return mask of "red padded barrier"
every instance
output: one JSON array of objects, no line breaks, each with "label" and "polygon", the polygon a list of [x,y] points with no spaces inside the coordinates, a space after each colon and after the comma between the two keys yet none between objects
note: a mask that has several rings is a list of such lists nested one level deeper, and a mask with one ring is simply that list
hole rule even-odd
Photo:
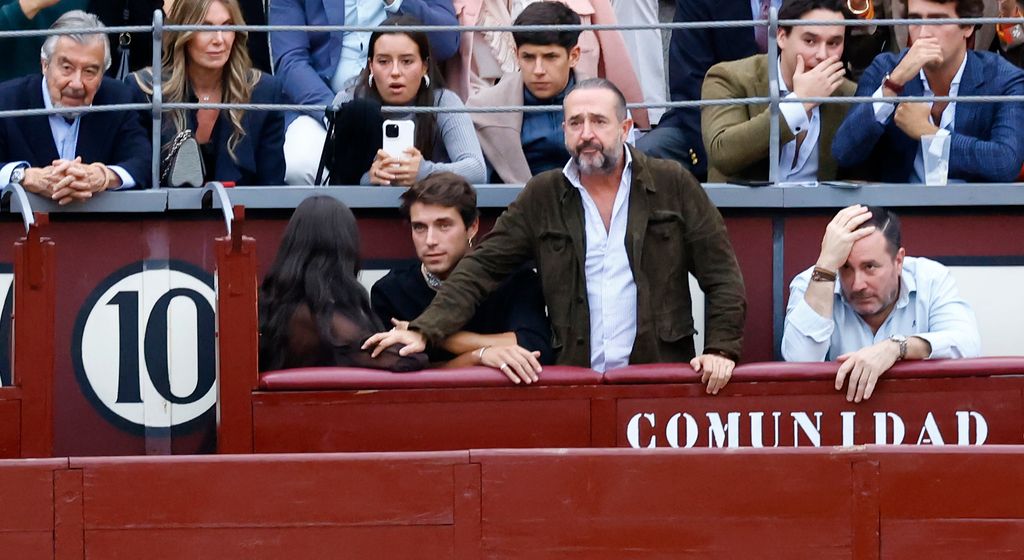
[{"label": "red padded barrier", "polygon": [[[352,368],[308,368],[285,370],[263,373],[260,378],[260,389],[274,391],[347,390],[372,389],[394,389],[411,388],[416,389],[506,387],[516,386],[501,372],[489,367],[467,367],[451,369],[437,369],[403,373],[396,373],[374,369]],[[603,375],[588,368],[565,366],[545,366],[539,382],[535,386],[597,385],[601,383]]]},{"label": "red padded barrier", "polygon": [[[899,363],[884,374],[883,379],[970,377],[996,375],[1024,375],[1024,360],[1020,357],[989,357],[959,360],[918,360]],[[833,362],[766,362],[739,365],[735,368],[730,383],[777,381],[801,381],[834,380],[840,364]],[[688,364],[647,364],[629,366],[605,372],[603,380],[606,384],[622,384],[695,383],[700,378]]]}]

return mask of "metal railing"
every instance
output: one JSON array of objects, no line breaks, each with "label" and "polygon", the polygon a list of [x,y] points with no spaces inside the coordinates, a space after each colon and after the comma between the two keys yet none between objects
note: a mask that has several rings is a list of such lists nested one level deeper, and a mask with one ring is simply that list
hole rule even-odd
[{"label": "metal railing", "polygon": [[[371,32],[379,30],[378,26],[325,25],[321,26],[283,25],[165,25],[162,11],[155,10],[152,26],[119,26],[96,28],[96,32],[106,34],[133,33],[152,33],[153,92],[150,103],[123,104],[68,108],[12,110],[0,111],[0,118],[37,115],[150,110],[152,117],[152,153],[151,188],[159,188],[159,172],[163,113],[176,110],[238,108],[255,111],[282,111],[322,113],[330,106],[295,104],[168,103],[163,102],[162,65],[163,32],[186,31],[236,31]],[[387,29],[429,32],[459,31],[466,32],[554,31],[645,30],[717,29],[768,26],[768,37],[774,37],[779,27],[799,26],[823,26],[868,27],[898,25],[995,24],[1024,24],[1024,17],[1012,18],[997,17],[975,18],[898,19],[796,20],[779,20],[777,8],[771,7],[767,20],[749,20],[674,22],[643,24],[492,26],[432,25],[396,26]],[[780,97],[777,65],[769,63],[769,96],[729,99],[672,101],[660,103],[627,103],[627,109],[655,108],[668,109],[741,104],[768,104],[770,112],[769,164],[769,181],[775,183],[778,176],[780,145],[780,103],[841,103],[850,104],[873,103],[898,103],[906,101],[977,103],[1006,102],[1024,102],[1024,96],[939,96],[931,95],[886,97],[881,99],[853,96],[807,97]],[[540,106],[442,107],[425,106],[382,107],[384,113],[444,113],[549,112],[562,110],[561,104]],[[33,37],[82,33],[81,29],[67,30],[26,30],[0,31],[0,38]],[[767,56],[773,60],[779,56],[777,43],[769,39]]]}]

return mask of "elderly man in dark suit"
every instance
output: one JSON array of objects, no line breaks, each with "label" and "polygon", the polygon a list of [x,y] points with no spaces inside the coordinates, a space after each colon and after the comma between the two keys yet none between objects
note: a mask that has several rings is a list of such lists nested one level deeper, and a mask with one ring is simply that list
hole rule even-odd
[{"label": "elderly man in dark suit", "polygon": [[[0,119],[0,184],[17,183],[30,192],[49,197],[63,205],[78,200],[85,200],[104,190],[117,190],[146,185],[150,172],[150,144],[135,112],[114,111],[33,116]],[[110,64],[110,49],[106,36],[96,31],[50,36],[44,44],[41,55],[43,77],[31,76],[15,79],[0,85],[0,110],[85,107],[89,106],[138,102],[124,84],[111,80],[103,81],[103,73]],[[77,10],[65,13],[50,29],[62,31],[103,27],[94,15]]]}]

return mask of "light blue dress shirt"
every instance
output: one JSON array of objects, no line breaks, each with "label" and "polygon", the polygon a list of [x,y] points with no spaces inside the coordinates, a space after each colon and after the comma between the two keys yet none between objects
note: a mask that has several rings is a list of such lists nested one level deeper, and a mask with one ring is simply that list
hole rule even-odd
[{"label": "light blue dress shirt", "polygon": [[[65,160],[74,160],[77,152],[77,144],[81,120],[81,115],[75,115],[73,121],[69,123],[65,118],[65,114],[51,114],[48,118],[52,136],[59,158]],[[120,177],[122,185],[108,190],[120,190],[129,189],[135,186],[135,180],[123,167],[115,165],[106,165],[109,169]],[[0,185],[7,185],[10,181],[13,170],[20,167],[26,168],[31,165],[26,161],[16,161],[5,164],[0,170]],[[49,110],[54,108],[44,76],[41,83],[44,107]]]},{"label": "light blue dress shirt", "polygon": [[[331,81],[332,90],[337,93],[346,88],[349,81],[358,75],[366,65],[369,46],[370,32],[347,32],[343,34],[341,50],[338,66]],[[344,0],[345,8],[345,25],[354,26],[376,26],[383,22],[388,16],[397,13],[401,6],[403,0],[396,0],[388,6],[383,0]]]},{"label": "light blue dress shirt", "polygon": [[571,159],[563,169],[563,174],[580,193],[583,201],[586,252],[585,263],[586,284],[590,318],[591,368],[600,372],[628,365],[636,334],[637,289],[626,251],[625,241],[632,176],[632,158],[629,150],[623,147],[625,164],[613,207],[609,230],[605,229],[604,223],[596,204],[581,182],[578,168]]},{"label": "light blue dress shirt", "polygon": [[805,294],[813,268],[804,271],[792,281],[782,344],[782,353],[785,361],[833,361],[840,355],[878,343],[893,335],[914,336],[927,340],[931,346],[931,358],[966,358],[979,356],[981,352],[980,337],[975,316],[969,305],[959,297],[955,281],[944,265],[926,258],[905,257],[900,282],[900,293],[895,307],[876,334],[846,301],[842,293],[840,282],[836,281],[832,318],[821,317],[805,300]]}]

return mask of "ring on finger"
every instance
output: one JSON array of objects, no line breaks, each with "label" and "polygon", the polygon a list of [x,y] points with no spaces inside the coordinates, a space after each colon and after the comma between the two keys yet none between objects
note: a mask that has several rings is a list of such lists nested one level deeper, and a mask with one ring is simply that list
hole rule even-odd
[{"label": "ring on finger", "polygon": [[499,370],[503,370],[508,367],[509,367],[507,363],[503,363],[499,365]]}]

